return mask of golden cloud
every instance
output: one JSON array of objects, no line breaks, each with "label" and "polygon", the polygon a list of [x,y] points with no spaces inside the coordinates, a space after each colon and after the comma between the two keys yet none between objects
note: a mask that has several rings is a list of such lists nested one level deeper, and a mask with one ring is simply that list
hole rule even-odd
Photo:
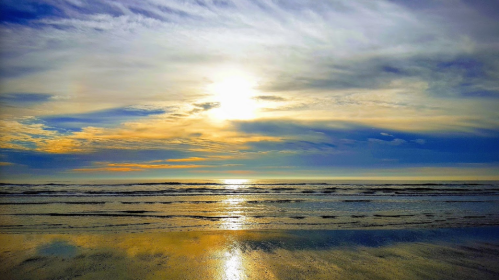
[{"label": "golden cloud", "polygon": [[[180,120],[172,120],[162,117],[153,117],[134,122],[123,123],[115,128],[85,127],[78,131],[65,134],[52,130],[42,124],[27,124],[14,120],[0,122],[0,148],[32,150],[49,153],[86,153],[104,149],[165,149],[214,153],[219,152],[227,153],[236,152],[247,147],[246,143],[264,141],[283,141],[278,137],[266,136],[239,132],[234,130],[226,123],[222,124],[214,123],[202,118],[187,118]],[[182,159],[169,159],[165,162],[188,162],[208,160],[200,157],[193,157]]]},{"label": "golden cloud", "polygon": [[170,162],[187,162],[200,161],[204,161],[208,160],[206,158],[194,157],[188,157],[190,158],[174,159],[169,159],[165,161]]},{"label": "golden cloud", "polygon": [[196,165],[192,164],[188,165],[180,165],[158,164],[151,164],[131,163],[111,163],[107,165],[110,167],[124,167],[133,168],[154,169],[176,169],[197,168],[212,167],[214,166],[208,165]]},{"label": "golden cloud", "polygon": [[142,171],[142,169],[126,168],[125,166],[124,168],[118,167],[117,168],[111,167],[104,167],[102,168],[87,168],[73,169],[73,171],[80,172],[125,172],[138,171]]},{"label": "golden cloud", "polygon": [[137,163],[102,163],[95,163],[100,166],[96,167],[84,168],[73,169],[73,171],[80,172],[119,172],[142,171],[148,169],[178,169],[201,168],[208,168],[214,166],[208,165],[196,165],[192,164],[186,165],[181,165],[159,164]]}]

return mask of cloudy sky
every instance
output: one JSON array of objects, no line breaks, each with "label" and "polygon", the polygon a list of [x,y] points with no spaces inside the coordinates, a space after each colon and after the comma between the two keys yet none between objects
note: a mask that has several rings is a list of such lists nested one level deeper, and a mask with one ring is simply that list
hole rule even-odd
[{"label": "cloudy sky", "polygon": [[313,1],[281,0],[132,0],[110,1],[84,0],[2,0],[0,30],[0,174],[3,181],[39,179],[118,178],[378,178],[499,179],[499,2],[466,0],[417,1],[405,0],[335,0]]}]

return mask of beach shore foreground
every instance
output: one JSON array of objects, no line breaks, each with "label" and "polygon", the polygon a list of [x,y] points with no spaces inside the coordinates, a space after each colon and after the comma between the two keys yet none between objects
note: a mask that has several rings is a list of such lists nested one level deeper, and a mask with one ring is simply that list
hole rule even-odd
[{"label": "beach shore foreground", "polygon": [[121,232],[107,233],[71,233],[57,234],[27,233],[1,234],[0,279],[498,279],[499,275],[499,227],[481,228],[425,230],[342,230],[324,231],[318,230],[230,231],[162,232],[132,233]]}]

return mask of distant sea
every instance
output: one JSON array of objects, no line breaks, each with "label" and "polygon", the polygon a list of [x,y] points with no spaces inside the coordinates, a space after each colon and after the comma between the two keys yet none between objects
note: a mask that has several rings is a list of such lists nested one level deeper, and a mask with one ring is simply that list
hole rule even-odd
[{"label": "distant sea", "polygon": [[494,226],[499,225],[499,182],[467,182],[377,181],[277,180],[214,180],[208,181],[177,180],[160,182],[52,183],[14,184],[6,183],[0,184],[0,233],[28,232],[121,231],[125,232],[231,230],[325,230],[348,229],[373,229],[456,228]]}]

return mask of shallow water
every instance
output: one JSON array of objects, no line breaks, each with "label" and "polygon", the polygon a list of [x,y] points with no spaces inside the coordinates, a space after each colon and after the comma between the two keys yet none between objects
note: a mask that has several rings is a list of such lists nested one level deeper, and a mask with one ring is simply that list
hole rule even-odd
[{"label": "shallow water", "polygon": [[4,184],[0,186],[0,232],[118,231],[158,231],[295,229],[430,228],[490,226],[499,225],[499,182],[407,182],[401,183],[385,182],[341,183],[329,181],[239,181],[235,183],[220,181],[192,182],[177,182],[86,184]]}]

